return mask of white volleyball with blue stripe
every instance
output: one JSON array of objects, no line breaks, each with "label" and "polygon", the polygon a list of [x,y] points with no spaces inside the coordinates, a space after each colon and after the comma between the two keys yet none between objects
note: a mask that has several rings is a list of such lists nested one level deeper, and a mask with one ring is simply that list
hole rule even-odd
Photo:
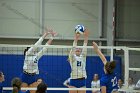
[{"label": "white volleyball with blue stripe", "polygon": [[75,33],[79,34],[83,34],[85,30],[85,27],[82,25],[76,25],[75,29]]}]

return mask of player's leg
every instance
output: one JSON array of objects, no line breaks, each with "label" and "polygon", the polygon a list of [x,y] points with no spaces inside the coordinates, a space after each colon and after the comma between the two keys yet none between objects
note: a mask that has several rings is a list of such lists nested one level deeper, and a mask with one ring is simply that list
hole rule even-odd
[{"label": "player's leg", "polygon": [[[79,88],[86,88],[86,79],[84,78],[80,79],[79,80],[79,86],[78,84]],[[78,90],[78,93],[86,93],[86,90]]]},{"label": "player's leg", "polygon": [[[69,93],[78,93],[78,91],[76,90],[69,90]],[[77,88],[75,87],[70,85],[69,88]]]},{"label": "player's leg", "polygon": [[[86,93],[86,90],[78,90],[78,93]],[[80,87],[83,88],[87,88],[85,87]]]},{"label": "player's leg", "polygon": [[69,93],[78,93],[78,91],[76,90],[69,90]]},{"label": "player's leg", "polygon": [[[78,90],[78,93],[86,93],[86,90]],[[82,86],[84,87],[79,87],[82,88],[86,88],[86,86]],[[81,82],[86,82],[84,81],[83,81]]]},{"label": "player's leg", "polygon": [[[85,78],[82,78],[78,79],[71,79],[70,81],[70,85],[75,87],[76,88],[85,88],[86,86],[86,82]],[[86,91],[84,90],[72,90],[72,93],[86,93]]]}]

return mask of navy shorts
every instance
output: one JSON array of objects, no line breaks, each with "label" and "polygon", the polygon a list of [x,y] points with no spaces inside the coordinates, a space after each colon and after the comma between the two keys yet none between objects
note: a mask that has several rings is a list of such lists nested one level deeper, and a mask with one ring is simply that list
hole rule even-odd
[{"label": "navy shorts", "polygon": [[78,88],[87,86],[86,85],[86,79],[84,78],[81,78],[77,79],[70,79],[70,85],[73,86],[77,87]]},{"label": "navy shorts", "polygon": [[27,83],[29,85],[35,82],[37,78],[38,75],[36,74],[33,75],[29,74],[23,72],[21,75],[21,78],[22,82]]}]

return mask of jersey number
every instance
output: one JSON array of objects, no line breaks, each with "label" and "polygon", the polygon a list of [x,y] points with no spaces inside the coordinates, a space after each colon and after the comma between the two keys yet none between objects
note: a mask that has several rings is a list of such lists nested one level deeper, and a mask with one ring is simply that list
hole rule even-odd
[{"label": "jersey number", "polygon": [[77,66],[81,66],[81,61],[77,61]]},{"label": "jersey number", "polygon": [[38,62],[37,58],[35,58],[34,63],[37,63]]},{"label": "jersey number", "polygon": [[114,84],[112,85],[113,87],[117,85],[117,78],[115,77],[110,81]]}]

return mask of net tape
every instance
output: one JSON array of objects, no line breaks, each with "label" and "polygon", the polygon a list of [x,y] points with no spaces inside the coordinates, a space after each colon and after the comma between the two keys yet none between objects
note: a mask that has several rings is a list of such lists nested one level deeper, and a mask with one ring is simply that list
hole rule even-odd
[{"label": "net tape", "polygon": [[[89,91],[96,90],[100,90],[100,88],[47,88],[47,90],[50,90],[55,91],[53,90],[57,91],[56,90],[60,91],[71,90],[85,90]],[[139,90],[134,90],[126,88],[127,89],[118,89],[118,91],[132,92],[139,93],[140,93],[140,88],[136,88]],[[36,90],[38,88],[21,88],[21,90]],[[14,88],[10,87],[3,87],[3,90],[12,90]]]}]

